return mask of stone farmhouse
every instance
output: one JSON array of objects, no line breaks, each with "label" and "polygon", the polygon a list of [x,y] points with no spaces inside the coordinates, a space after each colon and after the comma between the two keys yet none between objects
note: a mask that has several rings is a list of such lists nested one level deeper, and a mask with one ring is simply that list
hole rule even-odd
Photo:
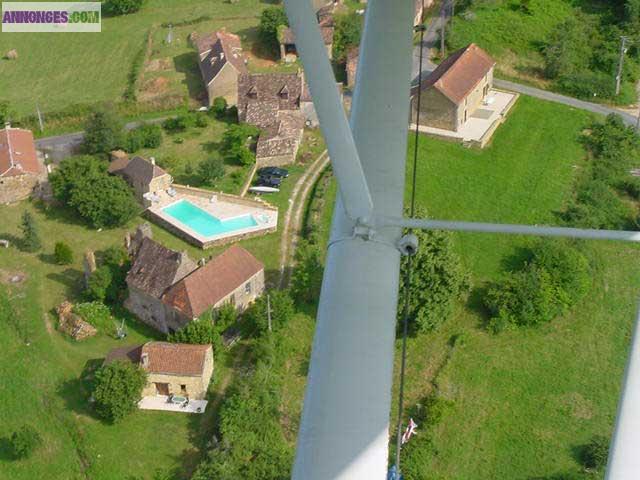
[{"label": "stone farmhouse", "polygon": [[13,128],[7,123],[4,129],[0,130],[0,203],[9,203],[18,201],[28,198],[39,183],[45,180],[47,174],[42,160],[36,150],[32,131],[18,128]]},{"label": "stone farmhouse", "polygon": [[[319,8],[316,13],[317,20],[319,24],[322,38],[329,57],[331,60],[333,49],[333,41],[335,30],[335,24],[333,16],[336,5],[332,2]],[[281,60],[287,63],[291,63],[296,61],[298,57],[297,51],[295,45],[295,36],[291,28],[287,27],[283,27],[278,32],[278,38],[280,45],[280,52]]]},{"label": "stone farmhouse", "polygon": [[106,365],[116,361],[127,361],[140,366],[147,374],[147,382],[142,392],[143,397],[162,395],[163,396],[176,395],[195,400],[204,399],[214,370],[213,352],[211,345],[176,344],[156,341],[152,341],[141,345],[127,346],[114,349],[107,354],[104,363]]},{"label": "stone farmhouse", "polygon": [[455,52],[446,59],[430,74],[423,80],[421,85],[412,88],[412,110],[411,122],[415,121],[416,115],[418,87],[422,92],[422,97],[418,124],[457,132],[483,103],[493,85],[494,68],[496,63],[487,53],[475,44],[471,44]]},{"label": "stone farmhouse", "polygon": [[152,240],[149,225],[142,225],[135,233],[133,237],[127,237],[126,242],[132,261],[132,266],[126,278],[129,294],[124,306],[144,322],[164,333],[179,330],[212,308],[217,308],[227,303],[234,305],[238,310],[243,310],[264,292],[264,265],[239,245],[234,245],[208,262],[196,264],[186,253],[173,251]]},{"label": "stone farmhouse", "polygon": [[152,158],[148,160],[140,156],[136,156],[131,159],[123,152],[113,152],[111,161],[108,168],[109,173],[120,176],[133,188],[136,198],[145,206],[149,206],[152,198],[160,192],[170,189],[173,182],[172,176],[155,164],[155,160]]},{"label": "stone farmhouse", "polygon": [[248,73],[246,65],[248,59],[243,55],[240,38],[234,34],[223,31],[218,31],[202,37],[195,32],[190,35],[191,42],[196,46],[198,52],[200,69],[208,96],[208,105],[211,106],[215,97],[223,97],[229,105],[236,105],[237,101],[238,81],[238,75]]},{"label": "stone farmhouse", "polygon": [[294,163],[302,138],[305,121],[310,125],[317,123],[315,111],[303,74],[299,73],[249,74],[239,76],[238,93],[238,120],[260,127],[263,131],[258,140],[256,160],[259,166],[270,166]]}]

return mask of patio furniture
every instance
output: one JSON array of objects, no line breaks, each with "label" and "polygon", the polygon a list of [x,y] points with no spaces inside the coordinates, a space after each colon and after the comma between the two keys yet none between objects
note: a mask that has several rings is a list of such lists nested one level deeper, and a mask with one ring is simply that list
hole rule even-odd
[{"label": "patio furniture", "polygon": [[171,197],[175,197],[177,194],[176,190],[174,188],[170,188],[166,190],[167,194]]}]

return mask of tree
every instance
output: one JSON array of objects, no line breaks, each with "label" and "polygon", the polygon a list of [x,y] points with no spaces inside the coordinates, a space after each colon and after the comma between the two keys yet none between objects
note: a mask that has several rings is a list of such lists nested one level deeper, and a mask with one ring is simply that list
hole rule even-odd
[{"label": "tree", "polygon": [[257,127],[247,124],[230,124],[222,136],[220,152],[225,160],[243,165],[249,165],[255,162],[255,156],[249,149],[247,145],[249,137],[254,138],[258,136],[260,131]]},{"label": "tree", "polygon": [[296,247],[295,256],[295,265],[292,277],[292,292],[295,299],[299,302],[311,304],[317,301],[319,297],[323,274],[324,269],[321,260],[321,254],[318,247],[306,241],[300,241]]},{"label": "tree", "polygon": [[23,425],[20,429],[16,430],[11,436],[10,441],[10,448],[13,458],[18,459],[27,458],[42,444],[42,440],[39,434],[35,428],[29,425]]},{"label": "tree", "polygon": [[591,20],[583,15],[576,15],[569,18],[555,28],[552,32],[548,43],[543,52],[545,60],[545,70],[548,77],[554,79],[563,75],[574,74],[588,69],[596,38],[598,33]]},{"label": "tree", "polygon": [[288,20],[283,7],[267,7],[261,14],[259,28],[259,34],[263,43],[272,49],[276,49],[279,45],[278,36],[278,29],[282,26],[288,26]]},{"label": "tree", "polygon": [[335,15],[335,29],[333,45],[333,58],[340,63],[346,61],[346,54],[350,47],[358,46],[360,42],[360,38],[362,34],[363,22],[362,16],[353,13],[346,15]]},{"label": "tree", "polygon": [[90,154],[95,154],[99,153],[106,154],[113,150],[124,146],[124,135],[123,124],[120,118],[110,109],[96,109],[90,116],[85,125],[84,144],[84,151]]},{"label": "tree", "polygon": [[112,284],[113,278],[111,270],[108,266],[101,266],[94,271],[89,278],[88,284],[84,294],[91,300],[102,302],[106,300],[107,296]]},{"label": "tree", "polygon": [[93,395],[95,402],[96,410],[101,417],[110,422],[115,423],[121,420],[136,409],[143,388],[146,383],[146,372],[138,366],[126,361],[116,361],[102,367],[96,372]]},{"label": "tree", "polygon": [[295,312],[293,301],[288,291],[280,290],[270,290],[257,299],[244,313],[244,319],[249,327],[259,335],[268,332],[268,307],[271,306],[271,323],[273,331],[277,331],[283,328],[292,317]]},{"label": "tree", "polygon": [[73,263],[73,252],[68,244],[61,242],[56,242],[54,249],[54,255],[56,262],[60,265],[67,265]]},{"label": "tree", "polygon": [[226,99],[223,97],[216,97],[213,101],[211,108],[212,112],[216,118],[221,119],[226,115],[228,105]]},{"label": "tree", "polygon": [[592,437],[588,444],[583,449],[581,459],[583,466],[588,469],[596,469],[598,470],[604,468],[607,464],[609,452],[609,440],[606,436],[597,435]]},{"label": "tree", "polygon": [[214,328],[210,314],[206,314],[200,319],[189,322],[188,325],[177,331],[168,335],[167,338],[168,341],[174,343],[201,344],[201,345],[214,344],[216,340],[217,333]]},{"label": "tree", "polygon": [[217,180],[223,177],[225,172],[225,168],[222,159],[215,157],[209,157],[209,158],[201,162],[199,166],[199,173],[201,178],[204,183],[211,186],[215,184],[216,180]]},{"label": "tree", "polygon": [[[414,324],[414,328],[419,331],[425,332],[437,329],[447,318],[452,313],[455,302],[464,297],[470,291],[470,278],[459,257],[455,252],[451,234],[443,231],[432,231],[424,232],[420,231],[416,233],[419,240],[419,247],[417,253],[412,258],[412,276],[409,291],[410,298],[409,313],[410,319]],[[402,257],[401,266],[401,293],[407,288],[405,272],[408,266],[409,257]],[[403,303],[399,303],[399,314],[402,315]]]},{"label": "tree", "polygon": [[116,16],[134,13],[138,12],[141,8],[145,0],[103,0],[105,12],[110,15]]},{"label": "tree", "polygon": [[34,218],[30,212],[25,211],[22,216],[21,223],[22,237],[22,244],[24,249],[29,252],[34,252],[39,250],[42,245],[37,226]]},{"label": "tree", "polygon": [[68,203],[71,199],[73,190],[80,184],[86,181],[90,183],[94,178],[107,174],[108,163],[93,156],[75,156],[64,159],[54,171],[49,175],[49,179],[55,198],[64,203]]},{"label": "tree", "polygon": [[9,102],[5,101],[0,101],[0,127],[4,127],[6,123],[10,122],[13,112],[11,111]]}]

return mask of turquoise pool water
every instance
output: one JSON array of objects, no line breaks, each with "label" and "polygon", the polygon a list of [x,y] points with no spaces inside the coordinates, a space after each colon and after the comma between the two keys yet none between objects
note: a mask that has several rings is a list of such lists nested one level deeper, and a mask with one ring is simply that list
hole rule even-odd
[{"label": "turquoise pool water", "polygon": [[183,199],[178,202],[163,209],[163,212],[195,231],[202,236],[209,237],[247,228],[257,226],[255,219],[249,214],[227,220],[220,220],[207,212],[188,201]]}]

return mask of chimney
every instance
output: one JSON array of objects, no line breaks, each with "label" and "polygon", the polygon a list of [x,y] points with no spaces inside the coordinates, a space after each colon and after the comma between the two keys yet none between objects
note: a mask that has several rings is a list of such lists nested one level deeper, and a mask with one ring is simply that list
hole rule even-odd
[{"label": "chimney", "polygon": [[201,258],[198,262],[198,266],[201,267],[205,266],[206,262],[206,259],[205,258]]},{"label": "chimney", "polygon": [[6,124],[4,125],[6,129],[10,129],[11,127],[11,123],[8,121],[4,123]]},{"label": "chimney", "polygon": [[150,162],[152,165],[156,165],[156,162],[155,157],[149,157]]},{"label": "chimney", "polygon": [[149,360],[148,353],[145,352],[141,354],[141,364],[144,369],[148,368],[149,364]]}]

